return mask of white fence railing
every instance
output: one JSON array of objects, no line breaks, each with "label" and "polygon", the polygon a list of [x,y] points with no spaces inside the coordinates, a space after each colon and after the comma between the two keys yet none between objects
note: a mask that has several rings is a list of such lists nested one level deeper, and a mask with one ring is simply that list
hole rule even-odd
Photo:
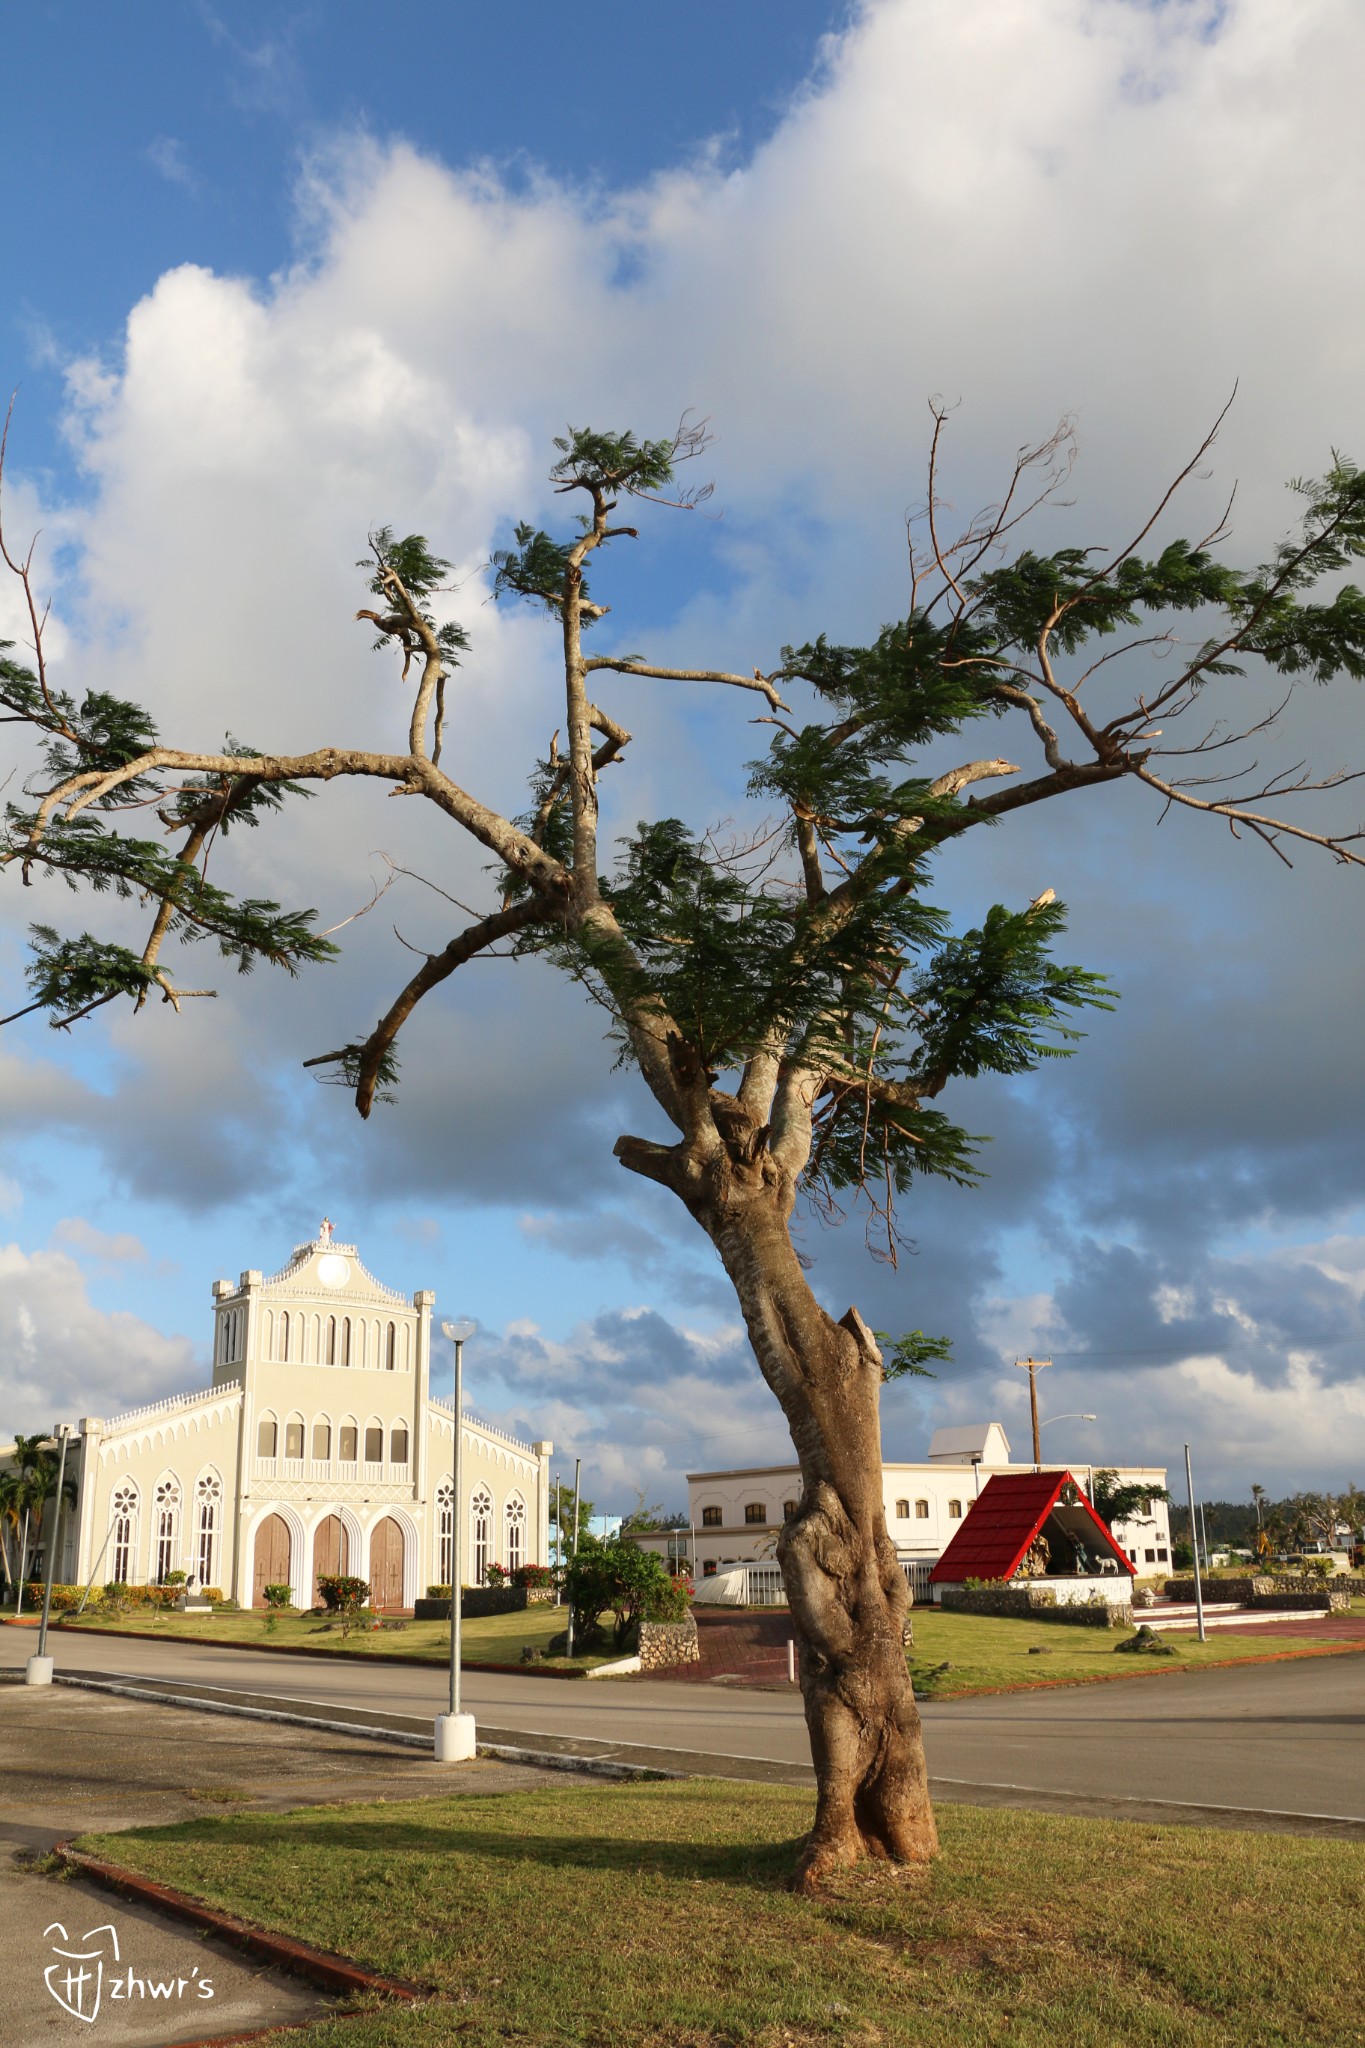
[{"label": "white fence railing", "polygon": [[933,1563],[928,1560],[902,1560],[901,1567],[909,1585],[913,1602],[918,1605],[930,1603],[931,1598],[930,1579]]}]

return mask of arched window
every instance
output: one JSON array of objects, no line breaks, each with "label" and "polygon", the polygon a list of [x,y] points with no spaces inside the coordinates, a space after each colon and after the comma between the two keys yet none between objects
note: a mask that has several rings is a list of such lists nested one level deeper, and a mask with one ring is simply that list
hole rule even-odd
[{"label": "arched window", "polygon": [[915,1518],[920,1519],[928,1519],[930,1510],[928,1499],[916,1499],[915,1504]]},{"label": "arched window", "polygon": [[390,1462],[395,1465],[406,1465],[408,1461],[409,1447],[408,1429],[404,1423],[393,1427],[390,1434]]},{"label": "arched window", "polygon": [[382,1425],[372,1423],[366,1427],[364,1452],[366,1463],[383,1463],[384,1433]]},{"label": "arched window", "polygon": [[447,1475],[437,1487],[438,1537],[437,1579],[440,1584],[450,1586],[453,1582],[454,1492],[452,1479]]},{"label": "arched window", "polygon": [[284,1453],[287,1460],[302,1460],[304,1452],[304,1425],[301,1417],[286,1421]]},{"label": "arched window", "polygon": [[947,1511],[949,1519],[960,1519],[963,1513],[962,1502],[956,1499],[950,1499],[947,1504]]},{"label": "arched window", "polygon": [[358,1431],[355,1422],[350,1421],[342,1423],[339,1430],[339,1460],[344,1463],[356,1463],[358,1456]]},{"label": "arched window", "polygon": [[895,1504],[896,1519],[909,1519],[911,1511],[909,1499],[898,1499]]},{"label": "arched window", "polygon": [[115,1489],[111,1504],[111,1570],[114,1581],[120,1584],[131,1584],[135,1568],[139,1495],[135,1482],[127,1479]]},{"label": "arched window", "polygon": [[767,1514],[766,1504],[761,1502],[752,1502],[745,1505],[745,1522],[749,1525],[766,1525],[768,1519]]},{"label": "arched window", "polygon": [[278,1430],[276,1421],[272,1416],[261,1416],[258,1426],[257,1456],[263,1458],[274,1458],[277,1453]]},{"label": "arched window", "polygon": [[265,1311],[262,1333],[262,1355],[268,1359],[275,1357],[274,1347],[275,1335],[275,1317],[272,1311]]},{"label": "arched window", "polygon": [[331,1426],[326,1420],[314,1422],[312,1438],[312,1456],[314,1461],[326,1463],[331,1459]]},{"label": "arched window", "polygon": [[178,1568],[181,1497],[180,1483],[171,1475],[158,1482],[155,1495],[156,1520],[155,1555],[154,1563],[156,1584],[164,1585],[171,1571]]},{"label": "arched window", "polygon": [[279,1336],[277,1356],[281,1362],[288,1362],[289,1354],[290,1316],[286,1311],[279,1317]]},{"label": "arched window", "polygon": [[385,1369],[391,1371],[395,1370],[396,1360],[396,1330],[394,1322],[388,1322],[385,1346]]},{"label": "arched window", "polygon": [[702,1511],[702,1523],[704,1527],[718,1527],[723,1525],[723,1509],[719,1506],[705,1506]]},{"label": "arched window", "polygon": [[513,1494],[507,1501],[505,1510],[506,1546],[506,1561],[509,1571],[517,1571],[525,1562],[526,1505],[520,1494]]},{"label": "arched window", "polygon": [[196,1485],[197,1534],[196,1549],[197,1576],[201,1587],[216,1584],[217,1551],[222,1484],[216,1473],[209,1472],[200,1476]]},{"label": "arched window", "polygon": [[783,1512],[784,1520],[791,1521],[795,1519],[799,1511],[799,1500],[788,1500],[783,1502]]},{"label": "arched window", "polygon": [[343,1367],[348,1367],[352,1364],[351,1349],[352,1329],[351,1318],[345,1317],[342,1324],[341,1363]]},{"label": "arched window", "polygon": [[476,1586],[483,1586],[489,1561],[493,1514],[492,1498],[487,1489],[480,1486],[471,1498],[471,1567],[470,1582]]},{"label": "arched window", "polygon": [[335,1365],[337,1361],[337,1320],[335,1316],[331,1316],[327,1319],[326,1330],[326,1343],[325,1362],[329,1365]]}]

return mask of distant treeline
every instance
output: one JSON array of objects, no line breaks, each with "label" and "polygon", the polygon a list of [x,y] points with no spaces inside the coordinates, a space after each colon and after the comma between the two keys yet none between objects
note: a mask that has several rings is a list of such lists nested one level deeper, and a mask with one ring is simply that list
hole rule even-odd
[{"label": "distant treeline", "polygon": [[[1365,1491],[1355,1486],[1337,1494],[1302,1492],[1274,1502],[1263,1494],[1258,1507],[1255,1500],[1243,1502],[1209,1501],[1202,1503],[1203,1531],[1210,1546],[1255,1549],[1258,1529],[1263,1528],[1275,1548],[1336,1541],[1341,1524],[1358,1533],[1365,1524]],[[1170,1521],[1173,1540],[1190,1539],[1189,1508],[1171,1502]]]}]

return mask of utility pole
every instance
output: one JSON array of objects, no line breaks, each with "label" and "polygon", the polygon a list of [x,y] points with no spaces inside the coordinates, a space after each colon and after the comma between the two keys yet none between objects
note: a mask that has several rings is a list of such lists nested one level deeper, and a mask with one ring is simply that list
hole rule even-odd
[{"label": "utility pole", "polygon": [[53,1512],[53,1525],[48,1545],[46,1580],[37,1653],[27,1662],[25,1682],[31,1685],[48,1685],[52,1684],[53,1660],[47,1654],[47,1638],[60,1529],[67,1450],[72,1431],[69,1423],[58,1424],[55,1433],[59,1447],[59,1461]]},{"label": "utility pole", "polygon": [[1194,1570],[1198,1638],[1202,1643],[1206,1640],[1199,1552],[1198,1531],[1195,1514],[1195,1505],[1189,1444],[1184,1445],[1187,1480],[1187,1494],[1189,1506]]},{"label": "utility pole", "polygon": [[1041,1442],[1036,1375],[1037,1371],[1053,1365],[1052,1359],[1035,1359],[1030,1357],[1022,1360],[1013,1361],[1018,1368],[1027,1370],[1029,1377],[1034,1469],[1041,1470]]},{"label": "utility pole", "polygon": [[[573,1512],[573,1530],[571,1544],[570,1561],[575,1560],[578,1546],[578,1532],[581,1468],[581,1457],[575,1459],[574,1507]],[[572,1599],[570,1597],[566,1634],[566,1654],[570,1659],[574,1653],[574,1613]]]},{"label": "utility pole", "polygon": [[439,1762],[462,1762],[476,1754],[475,1716],[461,1711],[461,1685],[462,1559],[461,1554],[462,1492],[462,1346],[477,1326],[469,1319],[443,1324],[443,1332],[455,1346],[452,1481],[451,1604],[448,1712],[435,1718],[435,1760]]}]

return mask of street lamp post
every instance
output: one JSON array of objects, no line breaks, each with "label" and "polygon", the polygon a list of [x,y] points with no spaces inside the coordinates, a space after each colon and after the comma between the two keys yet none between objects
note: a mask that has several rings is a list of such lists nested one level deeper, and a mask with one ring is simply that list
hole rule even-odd
[{"label": "street lamp post", "polygon": [[476,1753],[475,1717],[461,1711],[461,1592],[462,1584],[461,1535],[462,1447],[462,1347],[477,1325],[468,1318],[442,1324],[443,1334],[454,1343],[455,1352],[450,1580],[451,1601],[448,1711],[435,1719],[435,1761],[460,1762],[471,1759]]},{"label": "street lamp post", "polygon": [[69,1424],[63,1423],[56,1426],[55,1434],[59,1448],[59,1459],[51,1538],[48,1547],[46,1579],[37,1653],[27,1662],[25,1682],[30,1685],[51,1685],[53,1673],[53,1659],[47,1655],[47,1637],[60,1530],[65,1465],[69,1440],[72,1432]]}]

